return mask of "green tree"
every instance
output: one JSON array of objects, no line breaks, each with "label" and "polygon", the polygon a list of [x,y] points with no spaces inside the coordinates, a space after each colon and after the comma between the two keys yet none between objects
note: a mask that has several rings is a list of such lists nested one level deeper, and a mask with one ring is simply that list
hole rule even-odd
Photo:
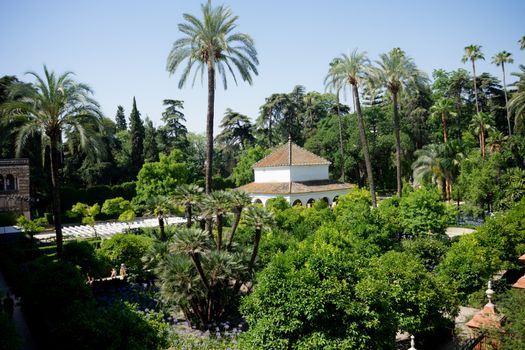
[{"label": "green tree", "polygon": [[127,126],[126,119],[123,106],[119,105],[117,108],[117,112],[115,118],[115,119],[117,130],[127,130]]},{"label": "green tree", "polygon": [[236,146],[237,151],[246,149],[250,147],[254,140],[252,129],[252,125],[249,118],[244,115],[227,108],[220,126],[223,129],[217,137],[218,140],[232,146]]},{"label": "green tree", "polygon": [[240,186],[254,181],[254,175],[252,167],[257,162],[262,159],[270,153],[270,150],[264,148],[257,144],[256,146],[249,148],[242,153],[236,166],[233,171],[232,177],[235,182],[236,186]]},{"label": "green tree", "polygon": [[468,61],[471,61],[473,73],[474,91],[475,97],[475,101],[476,113],[480,113],[480,109],[478,101],[478,96],[477,85],[475,65],[475,61],[480,60],[485,60],[483,53],[481,51],[481,45],[469,45],[464,48],[464,55],[462,58],[462,62],[465,63]]},{"label": "green tree", "polygon": [[207,68],[208,94],[208,103],[206,129],[207,140],[205,186],[206,193],[210,193],[212,189],[213,135],[215,92],[216,72],[222,76],[224,88],[227,88],[226,71],[232,72],[233,80],[237,83],[233,68],[237,69],[242,79],[250,84],[252,83],[251,73],[258,74],[256,67],[258,63],[257,55],[252,38],[246,34],[232,32],[236,27],[238,17],[233,15],[230,9],[222,5],[214,8],[210,0],[205,4],[201,5],[202,20],[190,14],[183,14],[185,22],[178,25],[179,30],[186,36],[175,41],[167,61],[167,70],[172,74],[186,61],[179,83],[179,88],[183,87],[193,67],[197,66],[196,75],[199,70],[202,74]]},{"label": "green tree", "polygon": [[437,191],[432,189],[421,188],[408,194],[407,196],[402,198],[399,205],[399,211],[401,223],[404,233],[417,236],[434,235],[444,235],[447,227],[453,216],[445,203],[443,203],[441,197]]},{"label": "green tree", "polygon": [[229,201],[231,205],[234,215],[234,219],[230,234],[228,238],[227,250],[231,252],[234,236],[235,234],[241,219],[241,216],[244,209],[250,204],[252,200],[249,194],[243,191],[236,190],[229,193],[230,196]]},{"label": "green tree", "polygon": [[166,124],[160,130],[160,132],[165,134],[167,140],[164,151],[168,153],[174,148],[176,148],[182,151],[186,150],[189,144],[187,137],[188,132],[186,127],[183,123],[187,122],[186,121],[184,114],[181,110],[183,109],[183,101],[179,100],[166,99],[162,101],[165,108],[165,110],[162,114],[162,121]]},{"label": "green tree", "polygon": [[482,157],[482,159],[485,159],[485,141],[486,137],[485,135],[492,127],[494,123],[494,117],[486,112],[479,112],[474,115],[472,119],[470,127],[471,127],[474,133],[478,136],[479,140],[480,149]]},{"label": "green tree", "polygon": [[48,222],[45,217],[38,218],[31,220],[27,219],[23,214],[16,221],[17,226],[21,228],[23,232],[30,235],[32,241],[33,241],[34,235],[40,233],[44,231]]},{"label": "green tree", "polygon": [[507,89],[506,84],[505,63],[510,64],[514,62],[513,57],[512,59],[512,54],[506,51],[501,51],[493,56],[492,63],[502,67],[502,71],[503,83],[505,99],[505,107],[506,107],[509,136],[513,134],[512,133],[510,118],[508,102]]},{"label": "green tree", "polygon": [[452,100],[445,98],[441,98],[432,106],[430,110],[432,117],[437,119],[440,118],[442,123],[443,129],[443,137],[444,143],[447,143],[447,114],[452,116],[456,116],[458,114],[454,110],[455,108]]},{"label": "green tree", "polygon": [[358,120],[359,136],[364,157],[372,203],[372,207],[377,207],[377,202],[375,190],[375,185],[367,139],[359,95],[359,86],[362,80],[366,78],[365,74],[369,66],[369,61],[366,56],[366,52],[359,53],[356,48],[349,55],[343,54],[339,58],[336,64],[330,67],[328,75],[332,75],[334,78],[325,78],[325,80],[338,80],[341,82],[336,85],[343,87],[347,86],[351,87],[355,109],[357,114]]},{"label": "green tree", "polygon": [[145,205],[146,213],[154,215],[157,218],[159,226],[159,233],[160,231],[159,240],[164,243],[167,239],[165,231],[165,220],[168,215],[174,210],[172,202],[168,197],[164,196],[157,196],[153,195],[146,201]]},{"label": "green tree", "polygon": [[137,273],[142,270],[142,258],[153,243],[153,239],[147,236],[139,235],[116,234],[109,239],[103,240],[99,251],[101,255],[107,257],[113,266],[119,265],[123,263],[131,271]]},{"label": "green tree", "polygon": [[246,215],[245,220],[248,225],[253,227],[255,231],[254,243],[252,252],[248,266],[248,271],[252,272],[254,267],[255,261],[258,253],[259,245],[261,238],[263,230],[271,225],[273,221],[272,215],[264,207],[253,206],[248,208]]},{"label": "green tree", "polygon": [[129,123],[130,127],[131,145],[131,165],[133,170],[134,168],[135,173],[139,171],[142,166],[144,162],[144,143],[145,131],[142,119],[140,117],[140,113],[137,109],[135,97],[133,97],[133,105],[132,110],[130,116],[130,121]]},{"label": "green tree", "polygon": [[391,94],[393,107],[394,123],[394,131],[396,142],[396,167],[397,189],[397,193],[400,197],[402,190],[401,171],[401,147],[400,128],[399,105],[398,98],[401,91],[411,86],[420,85],[427,80],[426,74],[418,69],[412,59],[407,56],[404,51],[399,48],[394,48],[387,54],[380,54],[380,61],[376,61],[378,67],[373,70],[373,80],[385,88]]},{"label": "green tree", "polygon": [[100,212],[100,206],[97,202],[94,205],[90,206],[84,203],[77,202],[71,209],[69,215],[75,217],[80,216],[83,224],[91,226],[93,230],[96,238],[97,236],[97,232],[95,226],[96,223],[95,218]]},{"label": "green tree", "polygon": [[11,94],[24,96],[23,100],[5,103],[2,107],[3,112],[20,119],[21,125],[17,132],[17,154],[23,148],[29,136],[36,133],[41,135],[42,147],[49,147],[49,156],[51,167],[51,186],[54,220],[56,234],[57,254],[60,258],[62,253],[63,241],[61,219],[60,187],[61,183],[59,170],[60,164],[60,151],[62,144],[62,134],[64,130],[71,128],[79,131],[80,139],[80,145],[86,148],[95,144],[88,142],[94,130],[84,127],[88,125],[96,125],[100,122],[101,114],[98,103],[91,97],[92,91],[87,85],[75,82],[71,77],[72,73],[68,71],[58,76],[51,72],[44,65],[44,78],[33,72],[29,72],[36,80],[35,85],[15,85],[15,89]]},{"label": "green tree", "polygon": [[182,153],[178,150],[174,149],[169,155],[161,155],[159,162],[145,163],[137,176],[137,183],[136,188],[137,194],[133,201],[134,205],[143,206],[152,195],[169,196],[175,194],[177,186],[189,182],[189,173],[187,164],[183,162],[183,158]]},{"label": "green tree", "polygon": [[127,210],[131,210],[132,208],[130,201],[126,200],[122,197],[118,197],[105,200],[100,211],[104,214],[113,216],[117,217]]},{"label": "green tree", "polygon": [[159,157],[159,151],[157,141],[157,131],[153,125],[152,121],[148,117],[145,120],[145,135],[143,144],[144,150],[144,155],[143,157],[145,162],[153,162],[158,161]]}]

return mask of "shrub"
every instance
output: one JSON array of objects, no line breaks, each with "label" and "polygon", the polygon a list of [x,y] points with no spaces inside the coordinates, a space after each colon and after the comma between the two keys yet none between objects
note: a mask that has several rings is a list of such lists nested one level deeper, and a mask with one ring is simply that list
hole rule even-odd
[{"label": "shrub", "polygon": [[86,241],[71,241],[64,244],[63,255],[63,260],[68,261],[74,265],[80,267],[82,275],[90,274],[91,276],[98,277],[107,277],[110,273],[111,268],[108,260],[103,255],[97,254],[93,245]]},{"label": "shrub", "polygon": [[131,270],[138,273],[142,268],[142,264],[141,259],[152,244],[154,239],[146,236],[137,235],[117,234],[107,240],[104,240],[101,245],[100,252],[103,256],[107,257],[113,266],[119,265],[123,263]]}]

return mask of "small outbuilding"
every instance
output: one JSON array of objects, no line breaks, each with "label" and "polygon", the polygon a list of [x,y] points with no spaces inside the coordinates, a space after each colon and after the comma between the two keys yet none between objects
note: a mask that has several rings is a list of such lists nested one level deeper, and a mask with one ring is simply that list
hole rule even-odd
[{"label": "small outbuilding", "polygon": [[324,200],[331,206],[340,195],[346,194],[354,185],[329,179],[329,167],[331,163],[327,160],[295,144],[290,141],[275,149],[272,153],[253,165],[255,181],[237,188],[250,194],[254,203],[262,203],[264,206],[269,198],[283,197],[292,205],[299,205],[308,206],[319,200]]}]

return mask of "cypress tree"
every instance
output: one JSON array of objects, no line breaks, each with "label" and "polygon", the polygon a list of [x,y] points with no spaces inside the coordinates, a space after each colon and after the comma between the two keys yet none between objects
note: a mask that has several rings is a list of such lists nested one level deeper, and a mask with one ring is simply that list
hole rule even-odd
[{"label": "cypress tree", "polygon": [[135,97],[134,96],[132,110],[130,116],[130,122],[129,120],[131,139],[131,154],[132,166],[137,174],[144,162],[144,156],[143,158],[144,149],[144,145],[145,131],[144,127],[143,122],[140,117],[140,112],[137,110]]},{"label": "cypress tree", "polygon": [[117,108],[117,111],[115,119],[116,123],[116,127],[118,131],[127,129],[126,117],[125,116],[124,109],[120,104]]},{"label": "cypress tree", "polygon": [[157,142],[157,131],[153,125],[152,121],[149,118],[145,118],[145,128],[144,151],[144,158],[145,162],[155,162],[159,160],[159,150]]}]

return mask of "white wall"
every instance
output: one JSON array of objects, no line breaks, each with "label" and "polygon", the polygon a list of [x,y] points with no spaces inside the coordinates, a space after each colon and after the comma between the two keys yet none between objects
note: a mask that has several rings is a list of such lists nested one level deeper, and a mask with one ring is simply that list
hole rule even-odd
[{"label": "white wall", "polygon": [[254,168],[255,183],[272,183],[281,182],[300,181],[323,180],[329,179],[328,169],[328,165],[316,165],[314,166],[291,166],[291,171],[289,166],[276,167]]},{"label": "white wall", "polygon": [[[314,199],[316,202],[324,197],[328,198],[329,204],[333,204],[333,200],[336,196],[340,196],[348,193],[348,189],[344,190],[340,190],[321,192],[314,192],[297,194],[287,195],[282,195],[291,205],[297,199],[301,200],[303,206],[306,206],[306,204],[309,199]],[[275,198],[279,195],[263,194],[257,194],[253,193],[249,195],[252,197],[252,202],[258,199],[265,205],[267,200],[271,198]]]},{"label": "white wall", "polygon": [[302,181],[321,180],[325,180],[329,179],[328,165],[318,165],[312,166],[293,166],[292,168],[291,175],[292,181]]},{"label": "white wall", "polygon": [[272,167],[258,168],[254,169],[254,175],[256,183],[271,183],[290,182],[290,167],[286,166],[280,167]]}]

